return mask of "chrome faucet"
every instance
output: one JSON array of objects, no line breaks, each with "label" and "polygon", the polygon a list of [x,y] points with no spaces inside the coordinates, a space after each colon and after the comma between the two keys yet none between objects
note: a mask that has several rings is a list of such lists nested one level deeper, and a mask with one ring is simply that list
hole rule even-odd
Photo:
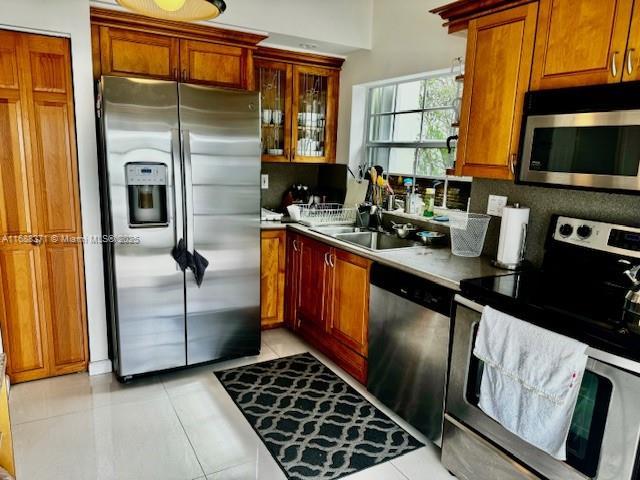
[{"label": "chrome faucet", "polygon": [[[363,203],[358,206],[357,221],[358,226],[372,230],[383,232],[383,209],[375,204]],[[375,217],[376,225],[372,227],[372,218]]]}]

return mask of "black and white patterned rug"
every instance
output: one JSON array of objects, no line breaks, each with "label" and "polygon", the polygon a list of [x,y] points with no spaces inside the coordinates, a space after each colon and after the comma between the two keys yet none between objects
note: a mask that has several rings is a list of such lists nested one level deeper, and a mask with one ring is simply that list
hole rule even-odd
[{"label": "black and white patterned rug", "polygon": [[337,479],[392,459],[424,446],[376,408],[311,354],[306,353],[215,373],[227,391],[290,480]]}]

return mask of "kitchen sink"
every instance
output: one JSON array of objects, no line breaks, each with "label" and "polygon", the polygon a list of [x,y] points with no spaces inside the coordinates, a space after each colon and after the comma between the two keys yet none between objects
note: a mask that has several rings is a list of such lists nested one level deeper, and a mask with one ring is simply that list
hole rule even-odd
[{"label": "kitchen sink", "polygon": [[372,250],[384,250],[406,248],[416,247],[422,244],[411,240],[399,238],[395,234],[380,232],[364,231],[362,232],[343,233],[333,234],[334,238],[363,247]]},{"label": "kitchen sink", "polygon": [[313,231],[327,235],[335,237],[337,235],[342,234],[362,232],[364,230],[358,227],[350,226],[327,226],[323,227],[317,227],[310,229]]}]

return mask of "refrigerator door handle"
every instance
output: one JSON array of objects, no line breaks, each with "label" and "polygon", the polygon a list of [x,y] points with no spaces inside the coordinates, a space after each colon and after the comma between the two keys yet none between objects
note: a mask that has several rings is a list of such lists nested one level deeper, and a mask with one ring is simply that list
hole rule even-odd
[{"label": "refrigerator door handle", "polygon": [[[185,237],[184,215],[183,170],[183,165],[181,151],[181,137],[179,129],[171,129],[171,149],[173,180],[173,199],[174,221],[174,247],[177,248],[179,240]],[[176,270],[181,270],[180,264],[176,263]]]},{"label": "refrigerator door handle", "polygon": [[184,168],[184,193],[186,237],[188,251],[193,252],[194,248],[194,232],[193,193],[192,164],[191,159],[190,134],[190,130],[182,130],[182,153]]}]

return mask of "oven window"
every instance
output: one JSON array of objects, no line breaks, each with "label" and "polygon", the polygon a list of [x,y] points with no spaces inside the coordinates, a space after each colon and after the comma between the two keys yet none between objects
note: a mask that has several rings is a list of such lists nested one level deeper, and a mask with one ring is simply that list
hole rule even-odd
[{"label": "oven window", "polygon": [[[590,371],[586,371],[581,386],[567,441],[567,463],[588,477],[594,478],[597,472],[607,415],[612,393],[612,385],[609,380]],[[467,401],[476,407],[480,399],[480,388],[484,366],[482,362],[471,354],[470,370],[467,385]],[[474,332],[474,343],[477,332],[477,325]]]},{"label": "oven window", "polygon": [[535,171],[622,176],[637,176],[639,172],[640,160],[640,126],[636,125],[622,126],[563,127],[549,128],[536,128],[534,132],[530,165],[530,170]]}]

